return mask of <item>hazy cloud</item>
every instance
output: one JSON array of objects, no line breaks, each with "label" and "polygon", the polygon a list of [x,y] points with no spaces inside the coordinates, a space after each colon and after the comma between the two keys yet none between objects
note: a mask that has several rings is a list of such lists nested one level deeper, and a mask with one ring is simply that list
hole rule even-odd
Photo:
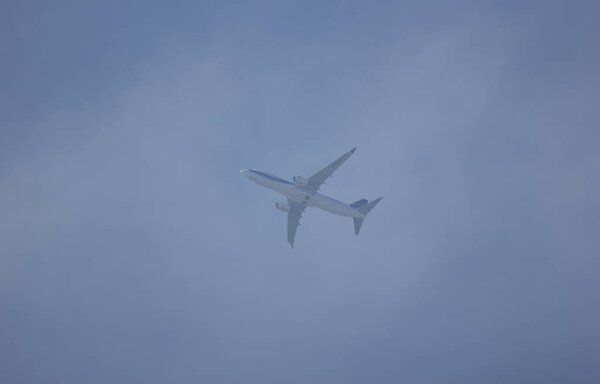
[{"label": "hazy cloud", "polygon": [[[598,116],[599,78],[594,7],[591,3],[467,4],[452,6],[404,3],[373,6],[337,2],[326,4],[265,2],[252,6],[174,4],[127,5],[42,7],[10,4],[9,38],[1,41],[12,55],[1,67],[4,87],[1,94],[3,121],[0,161],[0,305],[0,382],[133,382],[199,381],[216,382],[596,382],[599,377],[598,245],[594,235],[599,225]],[[347,202],[383,195],[385,199],[366,221],[360,237],[353,236],[351,220],[308,209],[293,251],[285,241],[285,218],[273,205],[282,198],[239,177],[239,168],[259,168],[282,176],[309,175],[355,145],[359,149],[323,190]]]}]

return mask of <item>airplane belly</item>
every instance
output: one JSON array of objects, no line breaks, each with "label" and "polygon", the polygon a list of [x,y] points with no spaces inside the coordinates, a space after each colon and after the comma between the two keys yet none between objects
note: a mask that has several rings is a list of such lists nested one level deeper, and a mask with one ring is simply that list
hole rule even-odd
[{"label": "airplane belly", "polygon": [[287,185],[272,181],[262,178],[258,178],[254,181],[261,185],[274,191],[282,193],[286,195],[290,188]]},{"label": "airplane belly", "polygon": [[309,205],[317,207],[331,213],[343,216],[349,217],[364,218],[364,215],[353,208],[337,200],[324,196],[325,195],[316,194],[309,203]]},{"label": "airplane belly", "polygon": [[307,206],[312,206],[312,202],[311,201],[313,197],[309,194],[296,188],[289,188],[286,194],[288,198],[297,202],[301,203],[306,202]]}]

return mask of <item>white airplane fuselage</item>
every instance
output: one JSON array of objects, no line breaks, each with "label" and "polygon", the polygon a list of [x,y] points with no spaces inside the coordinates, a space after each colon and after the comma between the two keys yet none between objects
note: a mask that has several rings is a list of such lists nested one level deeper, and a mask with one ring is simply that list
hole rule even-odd
[{"label": "white airplane fuselage", "polygon": [[275,191],[281,193],[289,199],[299,203],[304,204],[308,207],[316,207],[331,213],[342,216],[364,219],[365,215],[351,206],[340,201],[324,195],[317,192],[313,194],[306,192],[301,184],[296,184],[278,177],[264,172],[250,169],[244,169],[239,172],[246,177],[260,185]]}]

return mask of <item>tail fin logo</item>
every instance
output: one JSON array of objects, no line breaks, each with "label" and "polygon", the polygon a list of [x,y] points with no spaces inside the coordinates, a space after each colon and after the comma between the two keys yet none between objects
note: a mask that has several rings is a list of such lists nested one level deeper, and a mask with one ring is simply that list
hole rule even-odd
[{"label": "tail fin logo", "polygon": [[358,209],[363,206],[367,204],[368,202],[369,201],[363,198],[349,205],[355,209]]}]

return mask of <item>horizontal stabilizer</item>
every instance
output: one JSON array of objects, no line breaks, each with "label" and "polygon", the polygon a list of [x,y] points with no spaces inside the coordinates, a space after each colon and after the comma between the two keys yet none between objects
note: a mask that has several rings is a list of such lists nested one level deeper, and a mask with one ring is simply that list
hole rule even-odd
[{"label": "horizontal stabilizer", "polygon": [[366,215],[381,201],[382,197],[380,197],[356,209],[358,210],[358,211]]},{"label": "horizontal stabilizer", "polygon": [[[381,201],[382,197],[380,197],[375,200],[369,203],[366,199],[362,199],[350,205],[366,216],[377,204]],[[359,234],[364,218],[353,218],[355,232],[355,236]]]}]

